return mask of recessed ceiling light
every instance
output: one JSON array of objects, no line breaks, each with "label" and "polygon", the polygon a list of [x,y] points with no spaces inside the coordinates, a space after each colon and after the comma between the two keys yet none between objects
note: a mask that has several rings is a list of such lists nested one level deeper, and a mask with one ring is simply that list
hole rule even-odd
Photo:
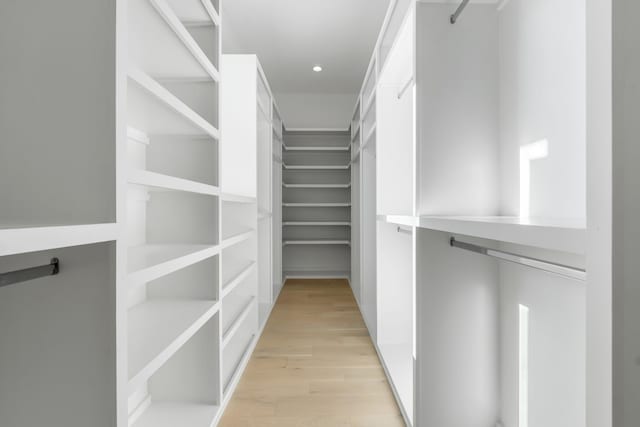
[{"label": "recessed ceiling light", "polygon": [[322,67],[320,65],[316,65],[313,67],[313,71],[318,73],[322,71]]}]

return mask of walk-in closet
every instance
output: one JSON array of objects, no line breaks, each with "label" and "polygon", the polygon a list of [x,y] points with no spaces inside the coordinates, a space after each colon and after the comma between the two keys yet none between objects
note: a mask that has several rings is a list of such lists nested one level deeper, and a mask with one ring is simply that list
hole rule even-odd
[{"label": "walk-in closet", "polygon": [[621,0],[62,0],[54,2],[0,1],[0,427],[108,427],[637,427],[640,423],[640,232],[639,228],[640,94],[639,1]]}]

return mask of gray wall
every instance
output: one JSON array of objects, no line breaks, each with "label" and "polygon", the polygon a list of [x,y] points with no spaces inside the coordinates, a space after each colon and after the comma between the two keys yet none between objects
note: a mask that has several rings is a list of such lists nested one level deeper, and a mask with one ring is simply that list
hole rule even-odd
[{"label": "gray wall", "polygon": [[640,14],[640,3],[636,0],[613,0],[613,7],[613,291],[613,360],[614,364],[613,397],[613,427],[636,427],[640,422],[640,262],[640,222],[640,175],[638,167],[640,160],[640,79],[640,54],[637,18]]}]

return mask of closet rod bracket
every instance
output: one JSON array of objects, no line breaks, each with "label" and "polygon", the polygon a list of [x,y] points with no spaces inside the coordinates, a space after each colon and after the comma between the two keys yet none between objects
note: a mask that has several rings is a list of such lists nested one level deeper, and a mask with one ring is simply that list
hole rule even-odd
[{"label": "closet rod bracket", "polygon": [[464,10],[468,4],[470,0],[463,0],[462,2],[454,13],[450,17],[450,22],[451,24],[455,24],[458,18]]},{"label": "closet rod bracket", "polygon": [[58,258],[52,258],[49,264],[0,274],[0,287],[3,287],[48,276],[57,275],[60,271]]}]

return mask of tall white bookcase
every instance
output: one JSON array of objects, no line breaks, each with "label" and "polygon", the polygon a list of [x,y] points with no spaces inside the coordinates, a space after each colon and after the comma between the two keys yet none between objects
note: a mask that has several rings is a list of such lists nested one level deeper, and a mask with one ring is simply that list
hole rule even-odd
[{"label": "tall white bookcase", "polygon": [[224,160],[222,164],[223,176],[233,177],[225,189],[257,199],[257,217],[258,253],[256,262],[250,267],[257,270],[257,286],[256,293],[259,324],[263,326],[281,289],[283,280],[281,266],[282,261],[281,224],[280,202],[281,198],[281,147],[283,123],[267,79],[258,59],[255,55],[222,55],[222,72],[224,76],[224,82],[222,86],[222,103],[223,139],[222,156]]},{"label": "tall white bookcase", "polygon": [[127,70],[126,107],[127,143],[125,172],[127,177],[125,230],[122,251],[126,251],[127,265],[124,282],[128,295],[126,319],[127,353],[127,413],[129,426],[171,425],[188,422],[192,425],[210,425],[222,405],[224,388],[230,377],[229,359],[237,356],[231,348],[232,321],[242,322],[240,302],[223,298],[224,261],[230,251],[242,244],[250,247],[252,238],[255,258],[255,239],[248,214],[243,217],[247,224],[226,222],[226,206],[220,190],[223,178],[219,172],[219,85],[220,17],[213,3],[154,0],[128,0],[127,5]]}]

